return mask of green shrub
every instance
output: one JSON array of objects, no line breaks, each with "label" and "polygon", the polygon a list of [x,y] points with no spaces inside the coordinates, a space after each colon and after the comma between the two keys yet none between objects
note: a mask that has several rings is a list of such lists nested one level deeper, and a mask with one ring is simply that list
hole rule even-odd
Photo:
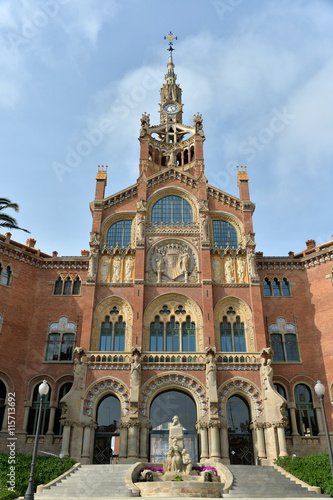
[{"label": "green shrub", "polygon": [[316,455],[300,456],[289,456],[278,458],[275,462],[276,464],[311,486],[319,486],[324,494],[329,494],[333,497],[333,482],[330,464],[328,454],[314,454]]},{"label": "green shrub", "polygon": [[[32,455],[15,454],[15,492],[8,491],[8,476],[10,465],[8,462],[9,455],[5,454],[0,454],[0,499],[11,500],[24,495],[28,486],[32,457]],[[34,489],[36,489],[39,484],[46,484],[65,472],[73,466],[77,462],[73,459],[68,457],[61,458],[48,456],[37,456],[35,472]]]}]

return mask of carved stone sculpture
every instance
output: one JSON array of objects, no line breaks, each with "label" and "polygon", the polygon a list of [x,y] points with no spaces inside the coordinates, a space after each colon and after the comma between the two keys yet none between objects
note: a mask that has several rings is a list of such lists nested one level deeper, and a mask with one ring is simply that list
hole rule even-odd
[{"label": "carved stone sculpture", "polygon": [[113,280],[111,280],[115,283],[118,283],[120,280],[121,260],[122,259],[118,256],[115,256],[113,260]]},{"label": "carved stone sculpture", "polygon": [[204,242],[209,240],[209,223],[208,216],[203,215],[201,218],[202,232]]},{"label": "carved stone sculpture", "polygon": [[96,231],[91,235],[90,240],[90,246],[100,246],[101,237]]},{"label": "carved stone sculpture", "polygon": [[131,394],[130,399],[132,403],[137,403],[139,398],[139,392],[141,376],[141,365],[140,358],[137,354],[133,358],[131,365]]},{"label": "carved stone sculpture", "polygon": [[218,401],[217,388],[217,381],[216,377],[217,373],[216,360],[212,354],[210,354],[207,359],[206,366],[206,383],[208,391],[208,395],[210,403],[217,403]]},{"label": "carved stone sculpture", "polygon": [[172,420],[172,424],[169,430],[169,449],[167,453],[166,458],[163,463],[163,468],[166,473],[172,473],[176,474],[182,472],[189,475],[192,469],[192,461],[190,455],[184,447],[184,436],[183,427],[179,421],[178,416],[174,416]]},{"label": "carved stone sculpture", "polygon": [[127,257],[126,261],[125,262],[125,282],[128,283],[132,281],[132,273],[134,266],[134,262],[132,257]]},{"label": "carved stone sculpture", "polygon": [[233,259],[232,259],[229,254],[226,258],[225,265],[225,282],[228,283],[232,283],[234,282],[233,271]]},{"label": "carved stone sculpture", "polygon": [[148,268],[148,277],[149,281],[155,281],[159,282],[163,281],[192,282],[198,282],[198,277],[197,254],[185,242],[182,244],[177,241],[166,241],[161,243],[157,244],[149,255]]},{"label": "carved stone sculpture", "polygon": [[183,428],[181,424],[180,423],[179,418],[178,416],[174,416],[172,420],[172,424],[169,430],[169,447],[171,446],[175,447],[175,444],[181,448],[181,451],[184,447],[184,437]]},{"label": "carved stone sculpture", "polygon": [[137,240],[141,242],[144,238],[145,217],[144,215],[143,215],[139,216],[137,216]]},{"label": "carved stone sculpture", "polygon": [[91,249],[89,256],[89,268],[87,276],[88,281],[91,280],[95,279],[97,273],[98,257],[98,250],[94,249]]},{"label": "carved stone sculpture", "polygon": [[254,249],[252,248],[248,254],[247,258],[248,262],[248,266],[249,274],[251,278],[257,278],[258,276],[257,268],[256,263],[256,258]]},{"label": "carved stone sculpture", "polygon": [[106,282],[108,277],[109,271],[109,259],[107,255],[104,255],[101,260],[100,271],[100,281],[102,282]]},{"label": "carved stone sculpture", "polygon": [[237,272],[238,282],[240,283],[244,283],[244,279],[246,270],[245,266],[245,262],[243,258],[244,257],[238,256],[237,259]]}]

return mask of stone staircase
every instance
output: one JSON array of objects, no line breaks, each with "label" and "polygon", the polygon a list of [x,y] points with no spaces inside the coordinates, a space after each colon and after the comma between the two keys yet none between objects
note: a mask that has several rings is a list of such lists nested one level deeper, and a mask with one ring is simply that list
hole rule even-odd
[{"label": "stone staircase", "polygon": [[48,489],[44,489],[42,493],[35,494],[35,500],[51,500],[89,499],[97,498],[101,499],[127,497],[136,496],[127,487],[125,483],[125,475],[130,466],[127,464],[125,465],[85,465],[81,466],[69,475]]},{"label": "stone staircase", "polygon": [[228,494],[223,494],[223,498],[285,498],[330,497],[330,495],[320,495],[294,482],[280,473],[272,466],[227,465],[234,477],[233,485]]}]

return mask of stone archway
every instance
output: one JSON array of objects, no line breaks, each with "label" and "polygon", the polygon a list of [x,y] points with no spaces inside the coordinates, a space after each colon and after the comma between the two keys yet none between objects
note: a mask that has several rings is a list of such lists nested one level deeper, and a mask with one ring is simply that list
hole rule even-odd
[{"label": "stone archway", "polygon": [[250,428],[251,418],[251,413],[249,405],[245,398],[238,394],[234,394],[228,399],[226,407],[227,409],[228,431],[229,457],[231,464],[254,465],[254,454],[252,436]]},{"label": "stone archway", "polygon": [[121,413],[121,404],[119,399],[113,394],[108,393],[99,401],[96,410],[96,420],[97,426],[95,431],[93,463],[98,464],[104,464],[117,463],[119,455],[119,425]]}]

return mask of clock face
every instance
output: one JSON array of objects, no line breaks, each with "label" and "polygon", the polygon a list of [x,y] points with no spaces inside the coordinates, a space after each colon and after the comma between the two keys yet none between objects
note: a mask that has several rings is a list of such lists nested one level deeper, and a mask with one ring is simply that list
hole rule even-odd
[{"label": "clock face", "polygon": [[163,110],[169,114],[174,114],[178,112],[178,106],[176,104],[168,103],[170,104],[166,104],[163,109],[165,109]]}]

